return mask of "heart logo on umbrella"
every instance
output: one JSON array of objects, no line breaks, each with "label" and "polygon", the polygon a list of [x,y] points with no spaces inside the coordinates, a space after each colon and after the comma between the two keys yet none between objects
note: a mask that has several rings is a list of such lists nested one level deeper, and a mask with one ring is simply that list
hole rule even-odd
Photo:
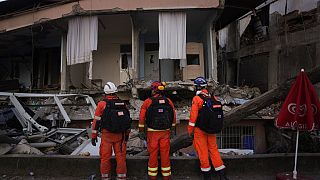
[{"label": "heart logo on umbrella", "polygon": [[[303,104],[302,106],[301,104],[298,112],[298,116],[303,117],[306,115],[307,109],[306,104]],[[290,103],[288,106],[288,111],[292,114],[294,115],[296,112],[297,107],[296,103]],[[311,104],[313,114],[316,114],[317,112],[317,107],[313,104]]]}]

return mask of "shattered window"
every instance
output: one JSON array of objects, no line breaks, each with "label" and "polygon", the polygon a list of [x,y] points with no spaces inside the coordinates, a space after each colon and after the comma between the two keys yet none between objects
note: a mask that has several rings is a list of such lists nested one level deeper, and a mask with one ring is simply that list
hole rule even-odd
[{"label": "shattered window", "polygon": [[125,69],[132,68],[132,56],[130,52],[130,54],[128,53],[123,53],[125,54],[121,54],[121,69]]},{"label": "shattered window", "polygon": [[199,54],[187,54],[187,65],[200,65]]},{"label": "shattered window", "polygon": [[121,65],[121,69],[125,69],[132,68],[132,48],[131,44],[127,44],[125,45],[120,45],[120,51]]}]

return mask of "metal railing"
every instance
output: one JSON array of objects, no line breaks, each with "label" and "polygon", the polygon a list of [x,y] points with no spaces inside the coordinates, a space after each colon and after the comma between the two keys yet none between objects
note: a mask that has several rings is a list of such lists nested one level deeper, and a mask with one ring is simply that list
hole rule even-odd
[{"label": "metal railing", "polygon": [[217,134],[217,142],[219,149],[231,149],[229,148],[236,149],[249,149],[254,150],[256,145],[255,140],[256,131],[255,126],[230,126],[232,127],[227,127],[223,129],[221,133]]}]

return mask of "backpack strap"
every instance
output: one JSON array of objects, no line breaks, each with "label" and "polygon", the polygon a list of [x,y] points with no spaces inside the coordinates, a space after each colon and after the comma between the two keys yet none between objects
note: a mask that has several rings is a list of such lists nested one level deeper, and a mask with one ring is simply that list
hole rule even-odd
[{"label": "backpack strap", "polygon": [[106,107],[104,108],[111,108],[109,107],[113,105],[113,99],[105,99],[107,98],[104,99],[102,100],[106,102]]},{"label": "backpack strap", "polygon": [[198,96],[204,101],[206,102],[207,100],[213,98],[210,96],[205,97],[204,95],[200,94],[198,95],[196,96]]}]

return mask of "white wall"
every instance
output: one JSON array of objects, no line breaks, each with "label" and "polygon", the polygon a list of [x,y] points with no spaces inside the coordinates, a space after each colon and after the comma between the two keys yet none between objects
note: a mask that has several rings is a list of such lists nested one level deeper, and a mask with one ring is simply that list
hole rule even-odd
[{"label": "white wall", "polygon": [[[287,13],[289,13],[295,10],[304,11],[308,11],[317,7],[317,4],[318,0],[287,0]],[[270,14],[277,12],[283,15],[285,14],[285,8],[286,0],[280,0],[270,5]]]},{"label": "white wall", "polygon": [[[71,65],[70,68],[70,76],[69,78],[71,82],[68,82],[69,86],[72,85],[76,87],[82,87],[81,83],[85,82],[86,68],[86,64],[77,64],[75,65]],[[67,76],[69,76],[68,73]],[[72,84],[69,84],[70,83]]]}]

